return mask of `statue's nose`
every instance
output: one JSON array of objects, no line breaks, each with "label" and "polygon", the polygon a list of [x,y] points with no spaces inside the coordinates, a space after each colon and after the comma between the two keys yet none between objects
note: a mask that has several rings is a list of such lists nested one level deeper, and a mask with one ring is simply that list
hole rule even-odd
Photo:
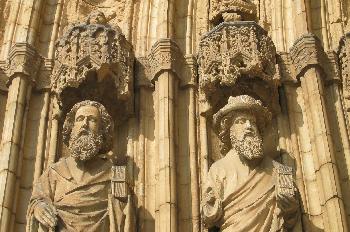
[{"label": "statue's nose", "polygon": [[251,121],[247,120],[245,124],[245,130],[248,132],[253,132],[254,131],[253,128]]},{"label": "statue's nose", "polygon": [[245,124],[246,124],[246,128],[252,128],[252,124],[250,120],[247,120]]},{"label": "statue's nose", "polygon": [[82,126],[84,128],[88,128],[88,120],[86,117],[83,121]]}]

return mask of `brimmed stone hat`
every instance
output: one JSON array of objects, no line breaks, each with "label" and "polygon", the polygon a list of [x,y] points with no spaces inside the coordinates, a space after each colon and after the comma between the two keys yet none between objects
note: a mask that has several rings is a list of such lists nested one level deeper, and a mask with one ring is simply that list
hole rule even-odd
[{"label": "brimmed stone hat", "polygon": [[262,133],[262,131],[270,120],[271,120],[271,113],[268,109],[267,107],[263,106],[262,102],[248,95],[241,95],[233,97],[229,97],[228,102],[225,106],[218,111],[213,117],[213,123],[214,127],[217,131],[221,129],[221,121],[224,116],[232,112],[237,111],[246,111],[250,112],[255,115],[259,129]]}]

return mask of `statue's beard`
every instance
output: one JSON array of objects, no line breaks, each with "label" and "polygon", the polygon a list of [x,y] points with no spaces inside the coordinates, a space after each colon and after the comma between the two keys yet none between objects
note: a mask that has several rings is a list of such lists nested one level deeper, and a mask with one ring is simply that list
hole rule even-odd
[{"label": "statue's beard", "polygon": [[262,159],[263,157],[263,144],[262,139],[259,135],[253,134],[255,135],[249,135],[245,134],[241,140],[237,139],[234,135],[231,134],[231,139],[232,147],[238,152],[239,156],[243,158],[247,161],[258,161]]},{"label": "statue's beard", "polygon": [[99,152],[102,146],[103,140],[101,133],[95,134],[88,130],[82,130],[84,131],[79,131],[79,133],[73,134],[72,132],[69,142],[69,148],[71,155],[75,160],[82,161],[86,161],[91,159],[96,156]]}]

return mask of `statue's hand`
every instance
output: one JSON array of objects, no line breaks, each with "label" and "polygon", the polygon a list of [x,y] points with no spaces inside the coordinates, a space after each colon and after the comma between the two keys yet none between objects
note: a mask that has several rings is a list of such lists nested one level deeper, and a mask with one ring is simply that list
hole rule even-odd
[{"label": "statue's hand", "polygon": [[298,207],[298,202],[294,195],[287,194],[277,194],[277,199],[279,207],[284,214],[287,214],[292,213],[296,211]]},{"label": "statue's hand", "polygon": [[202,204],[202,210],[203,220],[205,224],[207,227],[211,227],[213,225],[221,218],[223,211],[222,212],[222,207],[221,200],[216,197],[213,191],[208,191],[204,196]]},{"label": "statue's hand", "polygon": [[207,192],[204,196],[204,200],[203,198],[204,202],[205,202],[210,205],[213,206],[215,203],[217,199],[217,198],[214,192],[210,187],[207,191]]},{"label": "statue's hand", "polygon": [[34,215],[37,220],[46,227],[53,228],[56,226],[57,222],[57,213],[55,208],[44,202],[39,202],[36,206],[34,210]]}]

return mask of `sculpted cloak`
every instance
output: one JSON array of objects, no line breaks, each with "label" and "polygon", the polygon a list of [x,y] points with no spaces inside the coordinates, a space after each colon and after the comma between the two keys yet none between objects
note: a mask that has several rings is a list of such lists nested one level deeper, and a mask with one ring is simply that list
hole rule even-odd
[{"label": "sculpted cloak", "polygon": [[[108,160],[99,158],[94,169],[88,177],[84,178],[82,182],[77,183],[72,176],[67,165],[66,158],[62,158],[61,160],[48,167],[33,187],[33,191],[27,214],[27,232],[47,231],[72,232],[122,232],[126,231],[135,232],[135,227],[130,197],[127,203],[120,202],[111,195],[111,171],[112,163]],[[57,210],[58,221],[55,230],[48,230],[37,221],[34,216],[34,207],[42,201],[54,205]]]},{"label": "sculpted cloak", "polygon": [[278,205],[276,197],[277,193],[277,189],[283,190],[290,188],[294,191],[291,169],[275,161],[268,157],[265,157],[261,164],[255,169],[249,173],[248,177],[244,180],[240,180],[239,170],[235,166],[232,154],[227,154],[226,156],[213,164],[209,170],[207,183],[204,189],[204,195],[215,197],[215,202],[213,205],[206,202],[202,205],[202,211],[203,219],[207,227],[219,227],[221,232],[269,232],[286,231],[295,224],[295,216],[296,212],[284,216]]}]

